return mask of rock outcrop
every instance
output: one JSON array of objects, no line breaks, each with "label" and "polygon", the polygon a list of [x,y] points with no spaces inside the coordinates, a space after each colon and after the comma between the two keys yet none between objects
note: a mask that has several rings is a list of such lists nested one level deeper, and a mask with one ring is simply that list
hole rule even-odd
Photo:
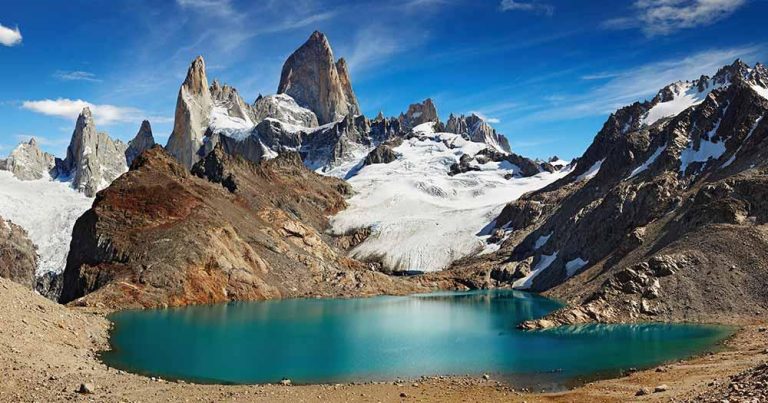
[{"label": "rock outcrop", "polygon": [[306,169],[297,155],[289,153],[255,164],[216,148],[190,172],[158,146],[142,154],[133,162],[131,170],[98,195],[92,208],[77,221],[65,272],[61,302],[118,308],[171,306],[228,301],[310,296],[345,296],[411,292],[423,289],[404,280],[369,271],[365,264],[348,258],[336,248],[326,234],[329,216],[345,207],[343,192],[348,192],[346,184],[338,179],[318,175]]},{"label": "rock outcrop", "polygon": [[335,62],[332,50],[326,36],[316,30],[304,44],[295,51],[287,60],[283,66],[277,93],[290,95],[300,106],[307,108],[316,114],[319,124],[323,125],[337,120],[351,114],[356,115],[360,114],[360,109],[351,85],[346,63],[342,58]]},{"label": "rock outcrop", "polygon": [[494,128],[483,119],[475,114],[468,116],[456,116],[451,114],[445,126],[445,131],[451,133],[459,134],[468,140],[487,144],[500,151],[509,153],[511,150],[508,141],[505,136],[498,134]]},{"label": "rock outcrop", "polygon": [[260,96],[254,103],[252,107],[254,114],[254,122],[261,122],[268,118],[275,119],[285,123],[305,128],[313,128],[319,125],[317,117],[311,110],[299,106],[293,98],[286,94],[279,94],[275,95]]},{"label": "rock outcrop", "polygon": [[395,161],[397,158],[397,153],[393,149],[403,143],[401,138],[397,138],[396,140],[390,141],[379,145],[367,155],[362,165],[385,164]]},{"label": "rock outcrop", "polygon": [[37,263],[37,258],[36,247],[29,239],[25,230],[17,225],[0,217],[0,277],[6,278],[21,284],[28,288],[33,289],[35,282],[35,275]]},{"label": "rock outcrop", "polygon": [[156,144],[153,135],[150,122],[146,120],[144,120],[141,125],[139,130],[135,137],[128,143],[128,146],[125,152],[125,156],[127,165],[130,166],[133,160],[140,154],[146,150],[151,148]]},{"label": "rock outcrop", "polygon": [[55,173],[55,156],[42,151],[39,147],[36,139],[32,138],[28,142],[20,144],[12,151],[4,163],[2,169],[12,172],[15,177],[21,180],[35,180],[50,176]]},{"label": "rock outcrop", "polygon": [[57,167],[57,174],[59,178],[70,178],[74,188],[92,198],[100,190],[106,187],[116,178],[128,170],[125,156],[127,145],[118,140],[113,140],[105,133],[97,131],[90,109],[86,106],[78,117],[66,157]]},{"label": "rock outcrop", "polygon": [[406,112],[400,115],[399,120],[402,127],[406,129],[411,129],[423,123],[432,122],[439,123],[439,119],[437,110],[431,98],[428,98],[420,103],[411,104]]},{"label": "rock outcrop", "polygon": [[200,159],[198,151],[202,145],[205,132],[208,128],[213,107],[213,101],[209,87],[203,58],[199,56],[192,63],[188,70],[186,78],[179,91],[175,112],[174,127],[166,147],[169,153],[181,162],[183,166],[189,168]]},{"label": "rock outcrop", "polygon": [[223,113],[230,117],[240,119],[253,125],[255,114],[251,107],[244,101],[235,88],[225,84],[220,84],[218,80],[214,80],[209,89],[214,106],[221,109]]}]

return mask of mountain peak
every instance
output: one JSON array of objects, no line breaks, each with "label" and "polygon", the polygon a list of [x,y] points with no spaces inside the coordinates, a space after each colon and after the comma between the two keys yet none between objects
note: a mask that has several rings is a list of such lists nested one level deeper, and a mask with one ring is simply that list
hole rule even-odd
[{"label": "mountain peak", "polygon": [[197,56],[190,65],[183,85],[191,92],[195,94],[202,94],[208,91],[208,83],[206,73],[205,61],[202,56]]},{"label": "mountain peak", "polygon": [[319,31],[315,31],[304,44],[291,54],[284,64],[281,73],[281,77],[277,93],[290,95],[299,105],[312,111],[316,114],[321,125],[335,121],[349,114],[356,115],[360,113],[359,105],[351,85],[347,63],[344,59],[334,60],[333,52],[326,36]]}]

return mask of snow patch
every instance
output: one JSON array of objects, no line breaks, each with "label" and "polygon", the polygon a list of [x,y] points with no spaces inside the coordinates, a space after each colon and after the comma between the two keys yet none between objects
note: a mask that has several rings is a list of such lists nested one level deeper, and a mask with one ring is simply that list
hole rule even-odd
[{"label": "snow patch", "polygon": [[683,150],[680,156],[681,164],[680,171],[684,175],[689,165],[695,162],[706,162],[710,159],[718,160],[726,151],[725,141],[716,142],[712,140],[720,126],[721,120],[719,120],[713,129],[706,134],[706,138],[700,139],[699,150],[694,150],[694,141],[689,141],[687,148]]},{"label": "snow patch", "polygon": [[583,260],[580,257],[566,262],[565,267],[567,275],[569,278],[576,274],[580,270],[590,262]]},{"label": "snow patch", "polygon": [[768,89],[758,85],[751,85],[751,87],[757,94],[766,99],[768,99]]},{"label": "snow patch", "polygon": [[708,81],[706,87],[703,91],[699,91],[698,86],[691,82],[679,82],[671,85],[670,88],[673,93],[673,99],[666,102],[659,102],[650,109],[641,121],[642,124],[650,125],[663,118],[675,116],[692,106],[696,105],[704,101],[709,93],[718,87]]},{"label": "snow patch", "polygon": [[631,173],[627,179],[631,179],[642,172],[648,169],[656,160],[666,148],[666,144],[658,147],[652,155],[642,164],[631,172]]},{"label": "snow patch", "polygon": [[558,252],[554,252],[553,254],[549,255],[541,255],[537,263],[534,268],[528,276],[522,278],[515,281],[512,288],[519,289],[529,289],[531,286],[533,281],[539,274],[550,266],[557,258]]},{"label": "snow patch", "polygon": [[239,141],[243,141],[249,136],[250,136],[254,127],[253,123],[248,118],[244,119],[237,117],[229,116],[228,110],[225,106],[215,105],[211,113],[209,126],[213,132],[221,134]]},{"label": "snow patch", "polygon": [[553,234],[553,232],[551,232],[547,235],[543,235],[539,236],[535,242],[534,246],[534,250],[537,250],[544,246],[548,241]]},{"label": "snow patch", "polygon": [[732,155],[720,168],[724,168],[732,164],[744,145],[750,138],[763,118],[765,116],[761,116],[755,121],[749,133],[744,139],[737,149]]},{"label": "snow patch", "polygon": [[590,180],[595,177],[598,173],[600,169],[602,164],[605,160],[605,158],[601,160],[596,162],[585,172],[580,175],[576,178],[577,181]]}]

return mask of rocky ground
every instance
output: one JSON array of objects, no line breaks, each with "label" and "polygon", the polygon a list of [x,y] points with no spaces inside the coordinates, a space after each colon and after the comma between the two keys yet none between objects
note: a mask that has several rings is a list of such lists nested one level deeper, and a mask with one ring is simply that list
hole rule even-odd
[{"label": "rocky ground", "polygon": [[[765,382],[765,363],[768,359],[768,333],[760,322],[744,322],[744,329],[728,342],[724,351],[635,373],[622,378],[593,382],[569,391],[558,393],[537,393],[517,390],[493,378],[439,377],[377,383],[297,386],[267,385],[238,386],[200,385],[152,379],[112,369],[99,362],[97,352],[106,348],[109,325],[103,313],[59,305],[13,282],[0,278],[0,363],[0,401],[17,402],[96,401],[102,402],[213,401],[318,402],[353,401],[376,402],[425,401],[445,402],[466,401],[557,402],[674,401],[719,401],[728,395],[734,401],[759,401]],[[643,389],[648,395],[636,396]]]}]

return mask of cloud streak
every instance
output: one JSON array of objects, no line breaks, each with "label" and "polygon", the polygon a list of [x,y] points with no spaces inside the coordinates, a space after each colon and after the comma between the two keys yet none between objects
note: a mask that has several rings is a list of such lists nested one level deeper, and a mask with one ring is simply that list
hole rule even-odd
[{"label": "cloud streak", "polygon": [[610,29],[629,29],[640,28],[646,36],[650,37],[668,35],[683,29],[688,29],[712,24],[729,16],[735,11],[746,4],[747,0],[636,0],[632,7],[635,15],[616,18],[604,22],[603,26]]},{"label": "cloud streak", "polygon": [[21,44],[23,38],[20,31],[18,27],[14,29],[9,28],[4,26],[0,23],[0,44],[9,47],[15,46]]},{"label": "cloud streak", "polygon": [[[146,115],[143,111],[137,108],[129,107],[124,107],[106,104],[95,104],[79,99],[75,100],[64,98],[59,98],[54,100],[50,99],[30,101],[24,101],[21,108],[40,114],[72,120],[75,120],[84,108],[87,107],[93,112],[95,122],[102,125],[108,125],[116,123],[139,123]],[[154,118],[153,121],[166,121],[162,118]]]},{"label": "cloud streak", "polygon": [[554,6],[536,1],[537,0],[532,0],[528,2],[517,0],[502,0],[500,4],[500,9],[503,11],[525,11],[552,16],[555,10]]},{"label": "cloud streak", "polygon": [[103,80],[97,78],[95,74],[89,72],[81,71],[56,71],[52,76],[58,79],[65,81],[78,81],[99,82]]}]

